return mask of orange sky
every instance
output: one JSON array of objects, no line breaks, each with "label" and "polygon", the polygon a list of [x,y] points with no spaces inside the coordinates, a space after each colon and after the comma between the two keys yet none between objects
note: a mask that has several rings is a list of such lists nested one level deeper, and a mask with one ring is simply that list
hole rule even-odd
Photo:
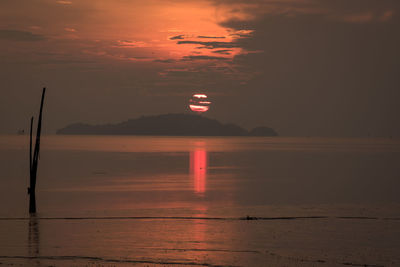
[{"label": "orange sky", "polygon": [[[249,128],[261,125],[275,126],[280,132],[304,135],[317,131],[322,135],[338,134],[357,135],[370,131],[383,133],[400,132],[394,125],[386,122],[386,118],[393,118],[398,106],[393,101],[398,83],[396,76],[399,48],[398,31],[400,8],[400,2],[392,0],[202,0],[95,0],[1,0],[0,5],[0,77],[3,82],[2,92],[4,97],[0,99],[0,118],[4,121],[0,132],[13,132],[22,125],[25,117],[29,117],[35,105],[29,100],[36,95],[33,88],[49,87],[49,97],[55,114],[61,114],[59,118],[51,117],[50,130],[54,131],[69,122],[82,121],[95,123],[119,121],[142,115],[187,111],[187,101],[193,93],[202,92],[209,94],[213,105],[207,114],[222,121],[233,122]],[[373,125],[355,123],[365,119],[365,114],[374,121]],[[1,114],[16,114],[13,119]],[[346,101],[340,102],[343,94],[347,95]],[[325,124],[327,118],[337,123]],[[307,127],[299,123],[305,119]],[[342,106],[339,116],[337,106]]]},{"label": "orange sky", "polygon": [[[115,0],[79,0],[24,0],[18,3],[7,0],[3,5],[10,8],[2,8],[0,12],[1,20],[4,28],[14,30],[16,35],[25,34],[27,39],[36,37],[42,38],[47,42],[35,43],[19,43],[9,48],[11,52],[18,53],[26,60],[46,60],[50,57],[54,60],[70,60],[74,61],[89,60],[94,57],[101,60],[147,61],[162,63],[175,63],[174,68],[188,69],[187,64],[197,60],[199,64],[211,61],[218,66],[233,67],[231,61],[235,56],[250,53],[262,53],[262,50],[248,50],[238,44],[238,39],[251,38],[255,30],[247,23],[269,14],[282,15],[290,17],[302,14],[323,14],[330,19],[356,23],[363,23],[375,20],[386,21],[396,14],[389,7],[374,11],[366,10],[350,10],[345,13],[336,11],[334,7],[322,6],[311,0],[283,0],[278,2],[269,0],[259,1],[232,1],[204,0],[200,1],[160,0],[139,1]],[[233,20],[243,24],[241,29],[224,26],[224,22]]]},{"label": "orange sky", "polygon": [[[182,61],[205,60],[219,60],[222,65],[237,55],[253,52],[258,53],[263,51],[247,51],[235,42],[239,38],[250,38],[254,30],[246,26],[246,22],[256,20],[266,14],[283,14],[287,16],[296,16],[296,14],[324,14],[333,19],[356,23],[367,22],[373,20],[389,20],[394,14],[393,10],[386,8],[375,12],[369,11],[351,11],[344,13],[339,13],[332,9],[314,4],[312,0],[256,1],[193,1],[161,0],[139,1],[115,0],[100,0],[96,1],[86,0],[74,1],[40,0],[26,1],[10,4],[11,8],[0,11],[4,27],[23,32],[45,37],[47,44],[41,44],[40,48],[46,48],[47,52],[61,55],[74,53],[81,58],[87,56],[99,56],[109,59],[123,60],[162,61],[178,60]],[[223,22],[231,20],[243,21],[243,29],[239,30],[223,26]],[[28,48],[28,54],[30,49],[37,52],[38,48],[33,46]],[[217,38],[198,38],[200,37],[219,37]],[[206,45],[211,43],[216,45]]]},{"label": "orange sky", "polygon": [[[95,55],[110,59],[131,60],[178,60],[196,56],[200,61],[204,57],[232,59],[233,56],[245,52],[239,47],[229,47],[232,42],[239,37],[237,31],[219,25],[220,19],[228,17],[224,10],[217,8],[209,1],[164,1],[158,0],[144,1],[111,1],[107,0],[93,1],[82,0],[80,1],[33,1],[36,5],[31,3],[14,10],[14,14],[3,15],[7,17],[23,17],[25,13],[29,13],[29,18],[19,22],[15,20],[10,24],[17,24],[14,30],[29,32],[34,35],[45,36],[49,44],[47,48],[52,52],[61,54],[65,53],[78,52],[89,55]],[[208,49],[200,42],[217,42],[222,44],[222,48]],[[251,31],[240,31],[242,38],[251,35]],[[178,41],[195,42],[178,45]],[[224,43],[228,45],[228,49],[224,49]],[[221,53],[217,50],[226,50]]]}]

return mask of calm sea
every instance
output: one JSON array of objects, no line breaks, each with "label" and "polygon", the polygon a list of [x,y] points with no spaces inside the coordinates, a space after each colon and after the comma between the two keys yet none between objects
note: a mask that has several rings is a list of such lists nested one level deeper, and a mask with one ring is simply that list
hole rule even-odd
[{"label": "calm sea", "polygon": [[[27,189],[29,177],[28,136],[0,136],[0,263],[48,265],[127,264],[163,264],[263,266],[340,266],[346,263],[394,266],[400,263],[398,252],[400,245],[400,139],[354,139],[308,138],[184,137],[97,136],[46,136],[42,138],[37,187],[37,215],[29,218]],[[242,220],[248,216],[259,220]]]}]

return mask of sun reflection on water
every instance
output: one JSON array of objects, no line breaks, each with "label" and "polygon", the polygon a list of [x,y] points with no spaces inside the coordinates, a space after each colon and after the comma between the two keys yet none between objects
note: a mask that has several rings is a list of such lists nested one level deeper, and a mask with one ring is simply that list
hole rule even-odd
[{"label": "sun reflection on water", "polygon": [[190,152],[190,173],[193,179],[194,189],[195,194],[203,195],[206,191],[207,166],[208,163],[207,160],[207,152],[204,145],[204,142],[196,142],[195,145],[196,146],[195,150]]}]

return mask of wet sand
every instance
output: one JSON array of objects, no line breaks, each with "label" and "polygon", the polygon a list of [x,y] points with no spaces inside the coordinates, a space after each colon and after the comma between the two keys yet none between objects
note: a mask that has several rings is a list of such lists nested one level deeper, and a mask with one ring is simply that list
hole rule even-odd
[{"label": "wet sand", "polygon": [[37,218],[14,220],[1,220],[0,225],[2,240],[0,262],[4,264],[13,264],[27,266],[75,266],[98,265],[102,266],[125,265],[157,265],[224,266],[398,266],[400,259],[398,252],[400,244],[400,220],[392,218],[273,218],[254,220],[218,218],[130,218],[75,218],[71,219]]}]

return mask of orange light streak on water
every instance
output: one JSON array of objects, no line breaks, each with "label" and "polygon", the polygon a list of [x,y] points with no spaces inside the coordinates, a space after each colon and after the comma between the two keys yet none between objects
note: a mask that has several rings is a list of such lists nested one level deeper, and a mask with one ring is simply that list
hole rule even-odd
[{"label": "orange light streak on water", "polygon": [[207,151],[204,149],[197,149],[194,151],[190,152],[190,171],[193,178],[194,186],[194,192],[197,194],[204,194],[206,191],[206,187],[207,165]]}]

